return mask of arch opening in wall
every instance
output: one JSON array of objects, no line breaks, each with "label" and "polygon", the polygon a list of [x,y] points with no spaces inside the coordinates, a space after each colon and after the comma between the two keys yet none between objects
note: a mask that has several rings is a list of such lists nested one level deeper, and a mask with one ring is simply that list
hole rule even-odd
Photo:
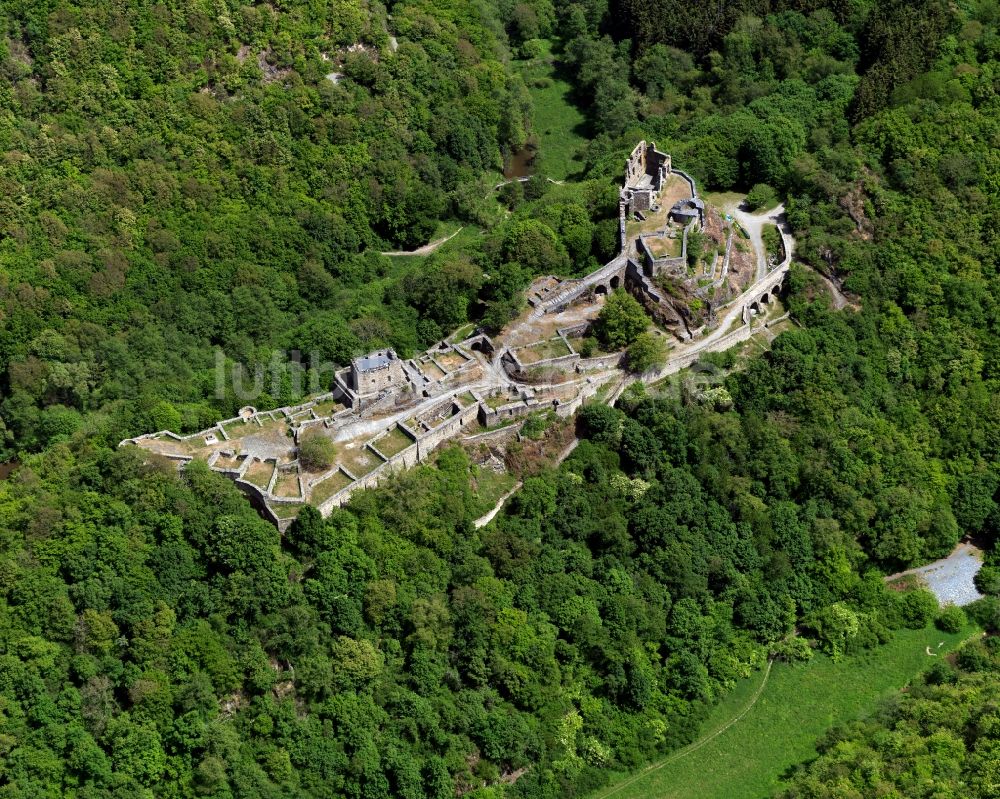
[{"label": "arch opening in wall", "polygon": [[770,303],[770,295],[766,292],[761,295],[759,302],[766,305]]},{"label": "arch opening in wall", "polygon": [[602,284],[595,286],[595,294],[600,295],[605,295],[609,292],[606,286]]},{"label": "arch opening in wall", "polygon": [[748,306],[750,312],[755,315],[759,315],[761,311],[759,304],[755,301]]},{"label": "arch opening in wall", "polygon": [[620,279],[617,275],[611,278],[609,285],[612,290],[619,288],[620,284]]}]

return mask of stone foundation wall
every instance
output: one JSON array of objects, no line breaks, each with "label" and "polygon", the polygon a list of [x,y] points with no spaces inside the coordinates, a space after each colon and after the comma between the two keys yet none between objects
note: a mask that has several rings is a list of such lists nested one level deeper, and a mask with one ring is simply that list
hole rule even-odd
[{"label": "stone foundation wall", "polygon": [[[355,491],[374,487],[387,478],[400,471],[410,468],[427,459],[436,448],[446,441],[454,439],[462,429],[477,418],[480,405],[473,404],[446,420],[433,430],[418,436],[414,443],[398,453],[390,457],[371,472],[346,486],[319,506],[320,513],[325,516],[329,515],[333,509],[346,503]],[[373,445],[377,450],[377,439]]]}]

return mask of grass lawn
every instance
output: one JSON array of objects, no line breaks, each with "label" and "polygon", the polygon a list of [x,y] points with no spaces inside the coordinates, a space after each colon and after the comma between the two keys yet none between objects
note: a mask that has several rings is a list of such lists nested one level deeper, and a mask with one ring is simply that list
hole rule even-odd
[{"label": "grass lawn", "polygon": [[645,244],[655,258],[674,257],[680,257],[682,250],[682,241],[677,238],[650,238],[645,240]]},{"label": "grass lawn", "polygon": [[414,439],[397,427],[395,427],[384,435],[373,442],[374,446],[384,455],[388,457],[392,457],[415,443]]},{"label": "grass lawn", "polygon": [[[792,665],[776,663],[758,700],[746,714],[718,736],[686,755],[682,749],[637,776],[623,776],[611,786],[592,795],[594,799],[764,799],[782,787],[781,776],[791,767],[816,755],[815,741],[834,724],[865,715],[874,709],[878,700],[904,687],[911,679],[975,632],[971,627],[957,634],[946,634],[934,629],[897,631],[889,644],[837,663],[822,655],[805,664]],[[745,709],[763,680],[760,673],[740,683],[712,712],[702,730],[702,737],[712,735]],[[928,645],[937,657],[925,654]]]},{"label": "grass lawn", "polygon": [[487,468],[477,468],[474,474],[470,479],[470,483],[476,498],[475,512],[477,516],[485,514],[495,506],[499,499],[512,489],[516,482],[516,476],[506,472],[499,473]]},{"label": "grass lawn", "polygon": [[298,475],[295,471],[280,471],[274,487],[274,492],[277,496],[286,497],[299,497],[300,493]]},{"label": "grass lawn", "polygon": [[253,484],[263,489],[267,489],[276,464],[272,462],[266,461],[255,461],[246,471],[243,476],[244,480]]},{"label": "grass lawn", "polygon": [[345,409],[345,405],[339,401],[333,400],[328,400],[322,403],[318,403],[312,408],[318,417],[322,417],[331,416],[340,411]]},{"label": "grass lawn", "polygon": [[313,486],[309,499],[313,505],[319,505],[327,499],[331,497],[342,489],[349,485],[353,481],[343,471],[338,470],[325,480]]},{"label": "grass lawn", "polygon": [[553,59],[549,51],[536,60],[514,62],[522,74],[532,99],[533,109],[533,130],[539,142],[539,165],[543,174],[556,180],[562,180],[577,174],[584,165],[578,154],[587,141],[581,133],[585,120],[583,113],[569,101],[570,84],[556,76]]},{"label": "grass lawn", "polygon": [[304,503],[282,503],[273,505],[272,510],[276,517],[283,520],[296,517],[300,511],[305,505]]},{"label": "grass lawn", "polygon": [[706,202],[720,210],[723,213],[730,213],[733,209],[738,208],[745,198],[746,194],[735,192],[703,192],[702,197]]},{"label": "grass lawn", "polygon": [[488,407],[495,410],[496,409],[516,401],[516,398],[512,398],[508,393],[499,393],[486,398],[485,403]]},{"label": "grass lawn", "polygon": [[385,461],[377,453],[367,446],[362,447],[358,446],[349,449],[344,447],[339,453],[338,462],[352,474],[359,478],[370,473]]},{"label": "grass lawn", "polygon": [[546,360],[571,354],[572,352],[562,338],[554,338],[549,340],[537,343],[518,350],[517,355],[519,360],[526,365],[542,360]]},{"label": "grass lawn", "polygon": [[475,323],[470,322],[460,327],[451,334],[447,340],[452,343],[460,342],[471,335],[475,331],[476,327]]}]

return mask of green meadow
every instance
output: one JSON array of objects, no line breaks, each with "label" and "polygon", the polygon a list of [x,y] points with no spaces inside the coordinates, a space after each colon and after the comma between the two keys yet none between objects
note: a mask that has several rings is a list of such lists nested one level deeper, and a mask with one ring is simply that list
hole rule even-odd
[{"label": "green meadow", "polygon": [[[874,710],[879,700],[903,688],[917,675],[972,634],[972,628],[948,635],[933,628],[897,631],[888,645],[836,662],[820,654],[805,664],[775,663],[762,690],[763,672],[740,683],[710,714],[700,739],[636,774],[623,776],[609,787],[593,795],[591,799],[763,799],[780,790],[785,771],[816,755],[815,742],[833,725],[862,716]],[[935,654],[927,655],[928,645]]]}]

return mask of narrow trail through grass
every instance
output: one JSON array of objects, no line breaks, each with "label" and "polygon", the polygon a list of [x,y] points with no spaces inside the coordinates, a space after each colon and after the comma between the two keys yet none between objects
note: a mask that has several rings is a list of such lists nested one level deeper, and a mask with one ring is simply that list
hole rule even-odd
[{"label": "narrow trail through grass", "polygon": [[831,726],[871,713],[883,698],[905,687],[915,676],[968,639],[974,628],[967,628],[956,634],[946,634],[930,627],[923,630],[899,630],[887,644],[837,662],[819,654],[806,664],[770,663],[762,676],[742,682],[712,710],[705,725],[707,735],[634,774],[620,774],[618,782],[592,795],[590,799],[765,799],[780,790],[787,770],[816,755],[815,743]]},{"label": "narrow trail through grass", "polygon": [[711,733],[677,751],[658,763],[649,766],[639,773],[599,795],[595,799],[609,799],[649,774],[658,770],[702,748],[723,733],[749,713],[762,694],[767,684],[773,664],[773,660],[769,660],[760,683],[747,705],[735,716]]}]

